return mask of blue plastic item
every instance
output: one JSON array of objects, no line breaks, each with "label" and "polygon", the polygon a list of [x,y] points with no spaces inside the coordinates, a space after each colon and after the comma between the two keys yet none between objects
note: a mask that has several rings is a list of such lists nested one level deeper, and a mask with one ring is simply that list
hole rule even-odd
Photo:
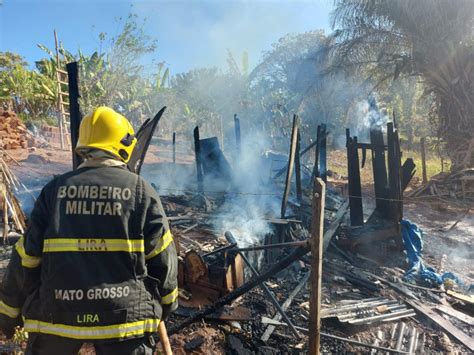
[{"label": "blue plastic item", "polygon": [[406,253],[407,255],[409,265],[403,279],[408,282],[412,282],[422,284],[429,287],[440,286],[445,279],[451,279],[463,287],[463,282],[451,272],[446,272],[441,275],[435,272],[433,268],[425,266],[422,261],[423,239],[423,231],[416,225],[407,220],[401,220],[402,231],[402,235]]}]

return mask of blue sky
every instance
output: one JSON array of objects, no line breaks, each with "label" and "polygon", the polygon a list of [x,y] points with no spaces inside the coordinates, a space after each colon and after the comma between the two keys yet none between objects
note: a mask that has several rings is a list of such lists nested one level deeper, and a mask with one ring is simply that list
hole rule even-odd
[{"label": "blue sky", "polygon": [[226,49],[230,49],[237,58],[244,51],[248,51],[251,65],[258,63],[262,51],[270,49],[271,43],[275,42],[285,34],[320,29],[330,32],[329,23],[329,13],[332,7],[331,0],[293,0],[233,0],[185,0],[169,1],[157,0],[141,1],[118,0],[0,0],[0,50],[16,52],[23,55],[30,63],[46,55],[35,45],[41,43],[54,49],[53,29],[56,29],[65,48],[73,52],[80,48],[87,54],[99,49],[98,33],[103,32],[110,36],[116,35],[121,28],[117,19],[126,17],[132,11],[145,21],[145,32],[157,41],[158,47],[155,53],[145,59],[145,64],[165,61],[173,74],[197,67],[212,66],[223,66],[226,58]]}]

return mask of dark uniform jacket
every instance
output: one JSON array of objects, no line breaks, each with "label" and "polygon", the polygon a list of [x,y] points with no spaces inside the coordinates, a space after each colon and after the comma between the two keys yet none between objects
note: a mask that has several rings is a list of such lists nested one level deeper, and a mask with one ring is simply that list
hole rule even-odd
[{"label": "dark uniform jacket", "polygon": [[140,337],[156,331],[162,315],[177,307],[177,255],[173,240],[160,199],[155,190],[139,176],[128,171],[120,163],[111,165],[103,162],[84,164],[79,169],[56,178],[44,187],[33,210],[27,231],[16,244],[0,289],[0,323],[3,328],[24,323],[25,331],[90,341],[102,341]]}]

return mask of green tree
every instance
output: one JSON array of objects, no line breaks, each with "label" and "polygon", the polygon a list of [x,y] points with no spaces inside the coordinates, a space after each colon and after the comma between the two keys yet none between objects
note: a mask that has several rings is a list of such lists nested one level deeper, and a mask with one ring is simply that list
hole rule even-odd
[{"label": "green tree", "polygon": [[335,0],[335,9],[332,17],[336,41],[335,54],[339,67],[364,67],[370,76],[380,81],[395,80],[402,76],[417,76],[423,80],[425,87],[425,96],[431,96],[433,119],[436,125],[437,133],[446,143],[453,169],[474,166],[474,135],[473,123],[474,101],[472,97],[474,78],[474,51],[472,31],[474,23],[474,2],[470,0],[419,0],[415,1],[397,0],[384,1],[378,0]]}]

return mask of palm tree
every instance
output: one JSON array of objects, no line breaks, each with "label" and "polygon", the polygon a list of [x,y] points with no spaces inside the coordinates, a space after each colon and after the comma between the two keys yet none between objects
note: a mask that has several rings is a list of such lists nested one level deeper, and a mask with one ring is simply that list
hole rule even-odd
[{"label": "palm tree", "polygon": [[332,25],[336,30],[334,35],[335,41],[334,51],[338,66],[346,68],[352,66],[363,67],[380,81],[395,80],[400,76],[418,76],[425,83],[425,93],[433,98],[432,117],[436,123],[439,137],[445,141],[453,170],[474,166],[474,34],[474,0],[334,0],[335,9],[332,15]]}]

